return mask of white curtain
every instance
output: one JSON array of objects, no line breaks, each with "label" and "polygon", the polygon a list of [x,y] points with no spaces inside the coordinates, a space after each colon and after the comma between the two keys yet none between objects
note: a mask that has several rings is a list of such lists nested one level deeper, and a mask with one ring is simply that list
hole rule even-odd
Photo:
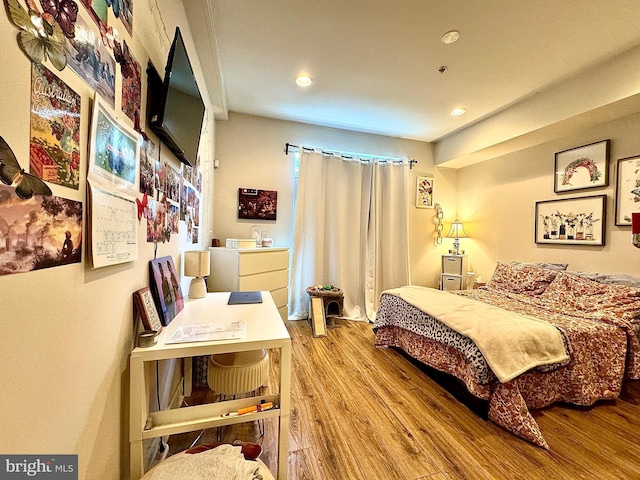
[{"label": "white curtain", "polygon": [[301,149],[294,236],[291,283],[290,314],[291,318],[307,318],[309,305],[307,287],[318,284],[339,286],[344,292],[344,316],[356,320],[373,319],[381,291],[385,289],[409,284],[407,201],[407,167],[390,162],[363,161]]}]

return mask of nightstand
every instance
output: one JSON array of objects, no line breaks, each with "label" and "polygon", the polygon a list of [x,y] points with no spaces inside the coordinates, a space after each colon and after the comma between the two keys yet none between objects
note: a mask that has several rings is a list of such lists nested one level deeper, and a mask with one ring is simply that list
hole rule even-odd
[{"label": "nightstand", "polygon": [[467,255],[457,255],[449,254],[447,255],[442,255],[440,290],[462,290],[466,289],[466,273],[468,269]]}]

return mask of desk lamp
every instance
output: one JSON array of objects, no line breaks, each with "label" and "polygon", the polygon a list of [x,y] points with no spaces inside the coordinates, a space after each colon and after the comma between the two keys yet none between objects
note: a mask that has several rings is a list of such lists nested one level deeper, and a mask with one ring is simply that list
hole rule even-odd
[{"label": "desk lamp", "polygon": [[194,277],[191,281],[188,296],[193,299],[205,297],[207,292],[206,284],[204,278],[210,274],[210,256],[208,251],[203,250],[184,251],[184,275],[190,277]]},{"label": "desk lamp", "polygon": [[633,212],[632,215],[632,242],[634,246],[640,248],[640,212]]},{"label": "desk lamp", "polygon": [[464,230],[462,222],[457,219],[451,224],[450,230],[446,236],[446,238],[454,238],[453,249],[448,252],[455,255],[460,255],[460,245],[459,238],[469,238]]}]

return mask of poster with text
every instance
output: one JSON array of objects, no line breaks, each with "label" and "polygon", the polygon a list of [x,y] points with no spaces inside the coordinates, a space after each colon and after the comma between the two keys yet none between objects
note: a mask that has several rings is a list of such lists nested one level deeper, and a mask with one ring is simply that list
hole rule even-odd
[{"label": "poster with text", "polygon": [[31,133],[30,144],[30,171],[46,181],[79,190],[80,146],[80,115],[81,97],[42,64],[32,63],[31,107],[30,124]]}]

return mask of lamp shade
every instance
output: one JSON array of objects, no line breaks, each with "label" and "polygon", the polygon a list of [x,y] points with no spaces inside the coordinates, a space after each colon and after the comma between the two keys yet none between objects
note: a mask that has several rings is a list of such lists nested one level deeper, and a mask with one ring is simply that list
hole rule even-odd
[{"label": "lamp shade", "polygon": [[456,219],[451,225],[449,232],[447,233],[446,238],[452,238],[456,239],[461,238],[468,238],[463,226],[462,222]]},{"label": "lamp shade", "polygon": [[210,275],[210,256],[208,251],[204,250],[193,250],[184,252],[184,275],[190,277],[204,277]]}]

